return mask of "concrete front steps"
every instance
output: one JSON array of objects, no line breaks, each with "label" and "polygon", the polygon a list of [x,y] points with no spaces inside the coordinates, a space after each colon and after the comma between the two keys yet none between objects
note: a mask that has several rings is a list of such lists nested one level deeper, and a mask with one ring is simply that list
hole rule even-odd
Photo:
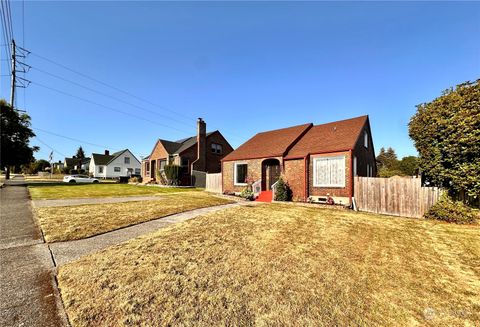
[{"label": "concrete front steps", "polygon": [[273,196],[273,192],[271,191],[262,191],[259,195],[255,201],[260,202],[272,202]]}]

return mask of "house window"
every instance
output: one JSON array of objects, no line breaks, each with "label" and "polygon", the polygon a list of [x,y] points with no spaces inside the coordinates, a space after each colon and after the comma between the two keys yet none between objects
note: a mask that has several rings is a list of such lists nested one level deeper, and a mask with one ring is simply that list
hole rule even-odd
[{"label": "house window", "polygon": [[214,143],[212,143],[211,146],[211,151],[212,153],[221,154],[222,152],[222,145]]},{"label": "house window", "polygon": [[356,176],[357,176],[357,158],[355,155],[353,158],[353,175]]},{"label": "house window", "polygon": [[145,165],[145,169],[147,173],[150,171],[150,166],[149,162],[146,162]]},{"label": "house window", "polygon": [[245,163],[235,163],[234,170],[234,184],[237,185],[246,185],[247,171],[247,167],[249,166]]},{"label": "house window", "polygon": [[314,174],[313,183],[313,187],[345,187],[345,156],[336,156],[332,157],[322,157],[314,158],[313,163],[313,176]]},{"label": "house window", "polygon": [[136,175],[140,175],[141,173],[141,169],[139,168],[135,168],[135,173]]},{"label": "house window", "polygon": [[367,148],[368,148],[368,133],[366,132],[364,132],[364,147]]},{"label": "house window", "polygon": [[124,157],[124,164],[130,164],[130,157]]},{"label": "house window", "polygon": [[98,169],[98,171],[99,173],[103,173],[104,167],[103,166],[99,166]]},{"label": "house window", "polygon": [[121,168],[119,167],[114,167],[114,172],[121,172]]}]

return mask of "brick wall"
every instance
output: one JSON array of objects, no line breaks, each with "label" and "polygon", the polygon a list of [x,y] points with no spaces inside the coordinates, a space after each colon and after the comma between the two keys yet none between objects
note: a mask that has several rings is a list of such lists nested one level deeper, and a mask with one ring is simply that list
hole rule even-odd
[{"label": "brick wall", "polygon": [[280,163],[282,173],[283,173],[282,164],[282,157],[275,157],[273,158],[269,158],[253,159],[223,162],[222,168],[223,180],[223,191],[236,192],[240,192],[246,187],[241,185],[234,185],[234,169],[235,163],[247,163],[247,176],[255,180],[255,181],[262,178],[262,162],[267,159],[278,159]]},{"label": "brick wall", "polygon": [[[227,155],[233,151],[233,149],[223,136],[218,132],[210,135],[207,139],[207,144],[206,149],[207,153],[206,156],[206,171],[209,173],[217,173],[221,172],[221,160]],[[211,149],[212,143],[219,144],[222,146],[222,153],[220,154],[213,153]]]},{"label": "brick wall", "polygon": [[304,172],[304,168],[305,164],[304,159],[295,159],[293,160],[286,160],[284,163],[285,168],[284,171],[283,176],[288,184],[292,192],[292,201],[304,201],[305,199]]},{"label": "brick wall", "polygon": [[[309,166],[309,179],[308,177],[309,188],[308,186],[310,196],[326,196],[327,193],[335,199],[337,198],[342,200],[342,203],[346,203],[347,199],[350,195],[351,186],[352,188],[350,177],[350,154],[347,150],[346,152],[340,152],[324,154],[314,155],[310,155]],[[317,157],[333,156],[337,156],[340,155],[345,155],[345,187],[334,187],[330,188],[320,187],[313,187],[313,159]]]}]

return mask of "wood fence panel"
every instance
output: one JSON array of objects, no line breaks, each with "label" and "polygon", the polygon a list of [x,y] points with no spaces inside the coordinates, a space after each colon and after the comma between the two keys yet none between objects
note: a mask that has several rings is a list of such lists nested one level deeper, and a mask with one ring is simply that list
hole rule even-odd
[{"label": "wood fence panel", "polygon": [[358,210],[376,213],[409,217],[421,218],[440,197],[442,192],[438,187],[422,187],[420,179],[396,178],[355,177],[354,184],[354,196]]},{"label": "wood fence panel", "polygon": [[217,193],[222,193],[222,175],[221,173],[217,173],[215,174],[206,174],[206,191]]}]

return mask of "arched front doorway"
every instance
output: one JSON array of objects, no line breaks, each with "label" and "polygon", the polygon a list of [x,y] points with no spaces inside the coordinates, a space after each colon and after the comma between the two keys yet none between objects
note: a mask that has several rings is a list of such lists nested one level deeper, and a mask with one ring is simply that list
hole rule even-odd
[{"label": "arched front doorway", "polygon": [[273,184],[278,181],[281,171],[280,167],[280,163],[278,159],[267,159],[262,162],[262,191],[270,191]]}]

